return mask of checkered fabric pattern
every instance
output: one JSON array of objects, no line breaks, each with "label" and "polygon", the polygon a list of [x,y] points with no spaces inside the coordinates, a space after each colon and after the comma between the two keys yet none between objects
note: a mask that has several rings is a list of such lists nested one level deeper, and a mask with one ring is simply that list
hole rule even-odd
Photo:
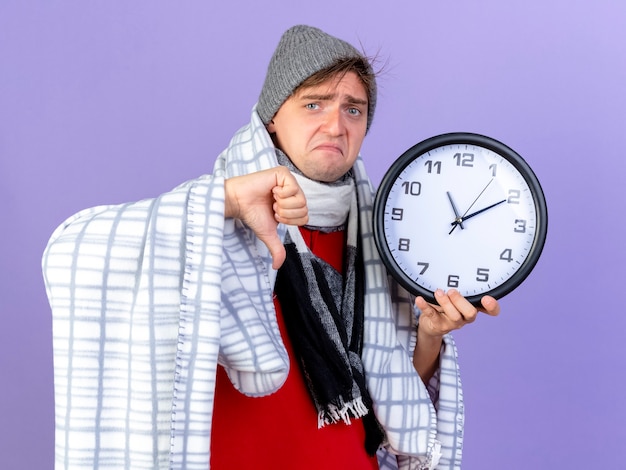
[{"label": "checkered fabric pattern", "polygon": [[[264,396],[280,388],[290,368],[276,321],[271,294],[276,275],[267,248],[240,221],[224,218],[224,179],[277,165],[274,147],[255,110],[250,123],[235,134],[228,148],[219,156],[212,175],[199,177],[155,198],[122,205],[96,207],[82,211],[65,221],[52,235],[41,262],[53,317],[56,424],[56,469],[206,469],[209,461],[211,422],[217,362],[224,365],[234,386],[247,395]],[[447,335],[442,351],[440,368],[428,390],[415,372],[411,359],[415,341],[416,316],[410,296],[389,280],[374,245],[371,225],[373,190],[360,158],[355,166],[366,275],[365,323],[363,361],[375,411],[386,432],[387,446],[378,453],[381,468],[460,468],[463,421],[462,394],[453,339]],[[279,226],[279,235],[284,236],[285,226]]]}]

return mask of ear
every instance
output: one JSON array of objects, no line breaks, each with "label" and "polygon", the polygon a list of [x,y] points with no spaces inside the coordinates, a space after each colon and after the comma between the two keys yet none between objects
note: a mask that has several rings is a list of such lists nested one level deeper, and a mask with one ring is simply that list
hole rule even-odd
[{"label": "ear", "polygon": [[267,129],[270,134],[274,134],[276,132],[274,122],[272,119],[267,125]]}]

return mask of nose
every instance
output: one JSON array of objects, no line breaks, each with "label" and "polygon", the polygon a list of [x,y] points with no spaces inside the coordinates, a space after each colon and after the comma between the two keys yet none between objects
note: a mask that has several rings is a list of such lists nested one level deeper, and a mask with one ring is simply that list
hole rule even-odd
[{"label": "nose", "polygon": [[334,106],[329,109],[325,115],[324,124],[323,122],[324,128],[330,135],[342,135],[345,129],[344,121],[344,116],[342,116],[341,109]]}]

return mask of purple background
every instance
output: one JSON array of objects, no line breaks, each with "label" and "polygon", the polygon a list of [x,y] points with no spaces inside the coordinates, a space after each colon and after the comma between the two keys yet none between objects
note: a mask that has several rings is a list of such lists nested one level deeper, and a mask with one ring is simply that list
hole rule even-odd
[{"label": "purple background", "polygon": [[84,207],[153,197],[185,180],[210,171],[214,159],[237,128],[246,123],[261,86],[267,62],[283,30],[297,22],[315,25],[380,55],[384,63],[377,114],[362,151],[377,184],[388,166],[408,147],[432,135],[453,131],[473,131],[497,138],[517,150],[534,168],[546,192],[550,218],[548,242],[536,269],[520,288],[502,300],[503,314],[495,319],[485,317],[457,334],[467,410],[464,470],[622,468],[626,460],[624,378],[626,360],[622,340],[626,326],[624,307],[624,183],[626,144],[626,2],[601,0],[507,1],[496,0],[376,2],[324,0],[309,3],[275,0],[261,2],[33,1],[1,0],[0,9],[0,431],[2,469],[51,469],[54,449],[51,319],[40,272],[40,257],[50,233],[64,219]]}]

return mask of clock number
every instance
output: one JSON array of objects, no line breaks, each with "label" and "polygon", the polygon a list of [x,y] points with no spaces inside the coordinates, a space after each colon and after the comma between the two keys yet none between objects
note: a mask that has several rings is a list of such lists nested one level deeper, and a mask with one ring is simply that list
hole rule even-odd
[{"label": "clock number", "polygon": [[500,260],[509,261],[507,262],[512,262],[513,260],[512,254],[512,250],[508,248],[504,250],[503,251],[500,255]]},{"label": "clock number", "polygon": [[395,221],[399,221],[403,220],[403,209],[401,208],[393,208],[391,214],[391,220]]},{"label": "clock number", "polygon": [[491,164],[489,167],[489,168],[491,171],[491,173],[492,177],[496,177],[497,169],[497,164]]},{"label": "clock number", "polygon": [[456,153],[453,158],[456,160],[456,165],[458,166],[469,167],[473,167],[474,158],[474,154],[472,153]]},{"label": "clock number", "polygon": [[487,282],[489,278],[489,269],[485,268],[478,268],[477,270],[476,281],[481,282]]},{"label": "clock number", "polygon": [[429,263],[422,262],[418,262],[417,265],[421,267],[423,267],[422,268],[419,274],[421,275],[425,273],[429,266]]},{"label": "clock number", "polygon": [[428,173],[432,173],[434,168],[436,174],[440,174],[441,172],[441,161],[437,161],[433,162],[432,160],[429,160],[424,163],[427,168]]},{"label": "clock number", "polygon": [[409,194],[413,196],[417,196],[420,195],[421,191],[421,183],[416,181],[410,182],[406,181],[401,184],[404,189],[405,194]]},{"label": "clock number", "polygon": [[520,190],[515,189],[511,189],[510,191],[509,189],[509,196],[507,202],[510,204],[519,204],[520,202],[521,193]]},{"label": "clock number", "polygon": [[398,250],[401,251],[407,251],[408,253],[410,246],[410,239],[402,238],[400,238],[399,241],[398,246]]},{"label": "clock number", "polygon": [[449,275],[448,278],[447,286],[451,288],[458,288],[459,284],[459,276],[457,275]]},{"label": "clock number", "polygon": [[515,225],[514,232],[521,233],[526,233],[526,220],[522,219],[516,219],[515,221]]}]

